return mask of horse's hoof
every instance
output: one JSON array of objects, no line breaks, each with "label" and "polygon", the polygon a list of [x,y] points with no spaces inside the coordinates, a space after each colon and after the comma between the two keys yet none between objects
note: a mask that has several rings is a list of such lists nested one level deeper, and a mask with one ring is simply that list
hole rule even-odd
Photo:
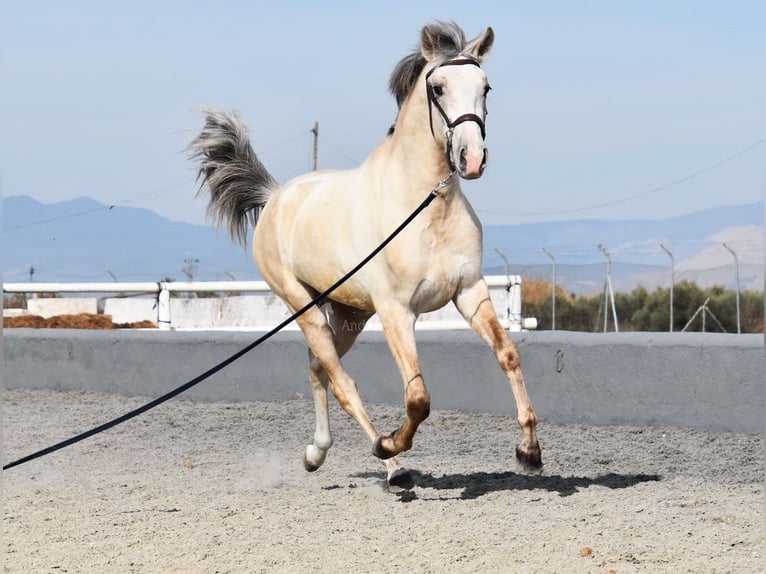
[{"label": "horse's hoof", "polygon": [[399,468],[390,473],[387,480],[389,492],[395,493],[412,489],[414,485],[413,477],[409,471],[403,468]]},{"label": "horse's hoof", "polygon": [[326,451],[322,451],[313,445],[307,445],[304,451],[303,458],[303,466],[306,471],[311,472],[318,470],[325,460]]},{"label": "horse's hoof", "polygon": [[532,447],[523,447],[520,445],[516,447],[516,457],[524,472],[530,474],[541,474],[543,465],[541,451],[537,444]]},{"label": "horse's hoof", "polygon": [[393,440],[390,436],[379,435],[375,440],[373,444],[372,451],[373,455],[382,460],[388,459],[394,456],[396,453],[391,452],[383,446],[382,442],[385,439]]}]

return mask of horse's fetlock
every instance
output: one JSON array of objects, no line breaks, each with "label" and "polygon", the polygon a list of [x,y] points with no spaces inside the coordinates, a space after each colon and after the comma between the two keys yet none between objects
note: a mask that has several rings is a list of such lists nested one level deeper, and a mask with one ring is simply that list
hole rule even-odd
[{"label": "horse's fetlock", "polygon": [[408,394],[406,402],[406,411],[409,418],[421,421],[426,419],[430,413],[430,407],[431,401],[430,396],[426,391],[421,393],[416,393]]},{"label": "horse's fetlock", "polygon": [[522,429],[529,428],[534,428],[537,426],[538,420],[536,413],[530,409],[525,412],[518,415],[517,420],[519,425]]},{"label": "horse's fetlock", "polygon": [[[380,435],[374,440],[372,449],[373,455],[382,460],[388,459],[392,457],[396,454],[394,441],[391,435]],[[383,444],[388,443],[390,444]]]},{"label": "horse's fetlock", "polygon": [[330,437],[320,437],[315,435],[313,444],[318,448],[324,451],[328,450],[333,444],[333,439]]}]

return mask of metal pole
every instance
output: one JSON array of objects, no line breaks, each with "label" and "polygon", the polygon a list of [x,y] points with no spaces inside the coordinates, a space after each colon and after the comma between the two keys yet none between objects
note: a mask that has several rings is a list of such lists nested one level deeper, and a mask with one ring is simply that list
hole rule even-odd
[{"label": "metal pole", "polygon": [[503,259],[504,263],[504,268],[506,277],[510,283],[509,274],[509,262],[503,253],[497,248],[493,250]]},{"label": "metal pole", "polygon": [[607,303],[606,298],[608,292],[611,305],[615,329],[615,332],[619,332],[618,322],[613,290],[611,280],[611,258],[609,253],[602,244],[598,244],[597,247],[603,253],[607,260],[605,290],[605,317],[604,330],[606,333],[607,323],[607,316],[608,312],[606,308]]},{"label": "metal pole", "polygon": [[705,301],[695,312],[682,329],[682,332],[685,332],[686,330],[692,323],[699,313],[703,312],[702,319],[702,331],[705,332],[705,311],[707,307],[707,303],[709,302],[710,298],[709,296]]},{"label": "metal pole", "polygon": [[[35,271],[34,267],[30,265],[29,270],[29,282],[32,283],[34,282],[34,275]],[[33,298],[32,299],[39,297],[38,293],[32,292],[31,294],[25,295],[29,298]]]},{"label": "metal pole", "polygon": [[555,331],[556,329],[556,289],[557,285],[556,272],[556,267],[557,263],[555,258],[551,252],[547,248],[543,247],[542,250],[551,258],[552,262],[552,330]]},{"label": "metal pole", "polygon": [[725,243],[722,243],[723,247],[732,254],[735,260],[736,291],[736,295],[737,333],[740,334],[741,332],[740,317],[740,290],[739,267],[738,258],[736,253]]},{"label": "metal pole", "polygon": [[511,296],[510,298],[511,282],[509,272],[509,263],[507,259],[503,253],[497,248],[493,250],[503,259],[504,263],[505,272],[506,280],[506,317],[510,322],[511,318]]},{"label": "metal pole", "polygon": [[159,330],[171,330],[170,292],[165,283],[158,283],[159,291],[157,301],[157,322]]},{"label": "metal pole", "polygon": [[615,332],[619,332],[618,320],[617,317],[615,301],[613,289],[610,275],[607,276],[608,290],[609,288],[611,307],[613,316]]},{"label": "metal pole", "polygon": [[665,253],[670,257],[671,261],[671,277],[669,293],[669,311],[670,315],[669,324],[669,332],[673,332],[674,319],[673,315],[674,299],[674,266],[674,257],[667,247],[662,244],[659,245]]},{"label": "metal pole", "polygon": [[312,162],[312,171],[316,171],[318,166],[318,142],[319,126],[318,121],[314,123],[314,126],[311,131],[313,135]]}]

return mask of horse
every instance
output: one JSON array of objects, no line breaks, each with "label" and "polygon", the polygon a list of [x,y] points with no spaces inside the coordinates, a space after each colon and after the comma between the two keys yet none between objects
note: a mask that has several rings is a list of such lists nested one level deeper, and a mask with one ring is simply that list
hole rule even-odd
[{"label": "horse", "polygon": [[[461,189],[460,181],[480,178],[487,164],[486,127],[488,80],[482,66],[492,48],[495,33],[490,26],[470,42],[455,22],[436,22],[421,28],[419,47],[396,64],[388,84],[399,106],[396,121],[386,137],[356,169],[322,170],[300,175],[280,187],[253,150],[247,129],[233,111],[204,107],[205,125],[189,146],[190,158],[198,164],[199,194],[208,194],[207,214],[215,227],[226,227],[232,239],[247,247],[247,234],[253,227],[252,254],[266,282],[293,312],[304,307],[368,254],[415,209],[430,190],[438,190],[438,197],[361,270],[331,293],[322,305],[313,306],[296,320],[309,348],[309,376],[315,407],[315,434],[302,455],[306,471],[320,469],[333,442],[328,415],[328,386],[343,410],[359,424],[372,443],[372,452],[386,466],[389,489],[412,488],[412,474],[399,463],[395,455],[411,449],[417,428],[429,416],[431,400],[418,360],[414,324],[420,314],[437,310],[452,301],[473,330],[491,347],[510,384],[523,437],[515,453],[524,470],[538,471],[543,463],[536,432],[537,417],[526,391],[518,349],[497,318],[482,271],[482,225]],[[406,416],[399,428],[387,434],[379,433],[366,412],[356,384],[340,363],[374,312],[379,315],[386,340],[401,375]]]}]

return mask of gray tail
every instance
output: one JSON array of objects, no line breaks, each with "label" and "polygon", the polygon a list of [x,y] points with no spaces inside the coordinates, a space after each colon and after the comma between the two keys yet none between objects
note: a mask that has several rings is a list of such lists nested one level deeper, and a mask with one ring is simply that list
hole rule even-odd
[{"label": "gray tail", "polygon": [[187,147],[192,161],[199,161],[197,179],[200,183],[197,196],[206,191],[210,194],[207,214],[216,228],[227,227],[230,237],[245,247],[250,226],[255,227],[262,210],[279,185],[257,157],[250,143],[247,129],[234,112],[204,107],[201,111],[205,114],[205,124],[201,132]]}]

